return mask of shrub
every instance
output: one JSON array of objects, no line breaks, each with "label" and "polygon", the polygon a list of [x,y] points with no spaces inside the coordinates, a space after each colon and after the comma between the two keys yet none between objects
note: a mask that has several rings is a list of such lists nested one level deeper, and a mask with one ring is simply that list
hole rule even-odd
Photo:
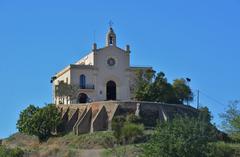
[{"label": "shrub", "polygon": [[145,126],[137,124],[126,122],[128,123],[125,123],[122,129],[122,133],[124,140],[126,144],[130,144],[134,143],[135,139],[142,136],[143,135],[144,127]]},{"label": "shrub", "polygon": [[127,116],[126,120],[131,123],[140,124],[142,121],[140,117],[135,115],[136,114],[131,114]]},{"label": "shrub", "polygon": [[17,123],[17,127],[19,131],[20,132],[25,133],[31,135],[36,135],[39,139],[40,142],[47,140],[52,134],[55,130],[58,125],[60,124],[61,120],[61,115],[56,106],[52,104],[48,104],[48,105],[42,108],[34,107],[36,106],[31,105],[23,111],[20,113],[20,117]]},{"label": "shrub", "polygon": [[112,129],[114,132],[114,136],[117,140],[119,144],[120,143],[122,134],[122,128],[124,124],[124,122],[127,120],[122,116],[117,116],[113,118],[112,123]]},{"label": "shrub", "polygon": [[122,116],[117,116],[113,119],[112,126],[113,134],[119,144],[129,144],[133,143],[136,138],[141,136],[143,135],[144,127],[142,124],[137,124],[132,122],[136,122],[137,119],[139,119],[138,117],[134,115],[131,115],[126,118]]},{"label": "shrub", "polygon": [[149,157],[191,157],[195,156],[200,157],[206,157],[209,152],[209,147],[208,143],[214,141],[215,141],[215,135],[214,130],[212,131],[209,129],[211,128],[208,123],[205,122],[196,118],[182,117],[175,117],[172,122],[163,122],[157,127],[155,132],[150,140],[147,144],[143,146],[143,152],[144,156]]},{"label": "shrub", "polygon": [[18,148],[10,149],[3,146],[0,146],[0,157],[23,157],[24,153],[20,148]]},{"label": "shrub", "polygon": [[232,140],[232,141],[236,142],[240,142],[240,108],[239,110],[238,106],[240,103],[240,101],[236,101],[238,100],[230,102],[230,103],[225,113],[220,114],[220,116],[222,119],[222,127],[224,131],[228,133]]},{"label": "shrub", "polygon": [[234,147],[233,149],[230,145],[223,142],[218,142],[216,143],[209,143],[209,150],[208,157],[231,157],[233,156],[235,152]]}]

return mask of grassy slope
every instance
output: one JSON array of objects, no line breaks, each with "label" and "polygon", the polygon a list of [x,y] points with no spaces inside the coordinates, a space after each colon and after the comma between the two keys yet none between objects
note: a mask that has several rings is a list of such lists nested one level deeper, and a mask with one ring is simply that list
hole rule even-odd
[{"label": "grassy slope", "polygon": [[[127,149],[127,153],[129,157],[134,157],[139,153],[138,149],[135,145],[131,145],[124,147],[119,147],[115,149],[112,149],[114,145],[115,141],[113,136],[113,132],[105,131],[103,132],[97,132],[89,134],[85,134],[77,136],[72,133],[59,137],[54,137],[50,138],[47,142],[39,144],[37,137],[33,136],[25,135],[26,134],[17,133],[4,140],[3,144],[9,148],[14,148],[18,147],[25,151],[26,156],[33,157],[47,157],[45,156],[52,157],[78,157],[93,156],[97,157],[97,155],[106,157],[107,156],[112,157],[115,151],[119,152],[126,148]],[[147,131],[146,134],[150,134]]]},{"label": "grassy slope", "polygon": [[[101,155],[105,157],[110,156],[112,157],[115,152],[120,152],[127,149],[127,153],[129,157],[135,157],[140,151],[139,145],[130,145],[126,147],[123,146],[116,149],[112,149],[114,142],[114,138],[112,132],[96,132],[89,134],[85,134],[78,136],[71,133],[60,137],[54,137],[50,138],[47,142],[40,144],[39,143],[37,138],[33,136],[30,136],[19,133],[17,133],[4,140],[3,143],[6,146],[10,148],[14,148],[18,147],[24,150],[29,157],[47,157],[45,156],[52,157],[77,157],[94,156],[96,157]],[[220,150],[240,150],[240,144],[229,144],[222,142],[218,142],[217,144]],[[240,154],[238,154],[232,157],[239,157]],[[225,153],[226,152],[220,152],[220,154]]]},{"label": "grassy slope", "polygon": [[61,137],[54,137],[50,138],[47,142],[40,144],[39,143],[37,138],[33,136],[30,136],[19,133],[17,133],[4,140],[2,143],[8,147],[13,148],[18,147],[22,149],[26,152],[31,156],[48,156],[69,157],[80,156],[81,152],[85,149],[102,149],[112,147],[114,142],[112,132],[95,132],[97,133],[89,134],[85,134],[78,136],[75,135],[71,133]]}]

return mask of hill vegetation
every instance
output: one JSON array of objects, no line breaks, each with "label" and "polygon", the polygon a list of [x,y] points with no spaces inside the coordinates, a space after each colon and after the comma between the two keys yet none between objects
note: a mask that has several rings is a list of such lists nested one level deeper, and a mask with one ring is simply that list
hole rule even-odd
[{"label": "hill vegetation", "polygon": [[[101,157],[164,157],[240,157],[240,109],[236,106],[240,103],[235,100],[221,116],[223,120],[223,129],[227,134],[220,131],[211,122],[212,117],[210,112],[207,107],[201,108],[196,116],[190,117],[176,114],[173,120],[163,122],[157,121],[157,127],[151,130],[147,130],[142,123],[144,119],[135,115],[121,116],[115,116],[112,122],[112,131],[106,131],[96,132],[88,134],[76,135],[72,133],[56,132],[57,128],[62,124],[60,112],[55,105],[49,104],[42,108],[31,105],[20,113],[20,117],[17,123],[17,127],[19,132],[4,140],[0,146],[0,157],[92,157]],[[146,101],[152,101],[183,104],[193,99],[191,90],[185,79],[176,79],[172,84],[168,83],[164,73],[157,73],[150,71],[143,73],[140,71],[136,80],[135,99]]]},{"label": "hill vegetation", "polygon": [[42,142],[46,140],[55,133],[56,128],[61,124],[61,114],[60,112],[54,104],[49,104],[42,108],[37,107],[33,105],[30,105],[24,110],[20,113],[19,119],[17,123],[17,127],[19,131],[20,132],[25,133],[31,135],[36,135],[38,138],[40,142]]},{"label": "hill vegetation", "polygon": [[[23,151],[26,157],[88,157],[88,155],[93,153],[97,157],[123,157],[122,153],[125,154],[125,157],[135,157],[144,154],[144,149],[148,147],[147,144],[146,139],[150,139],[149,144],[151,144],[151,139],[154,138],[156,133],[158,132],[145,130],[144,132],[145,138],[141,141],[136,141],[136,143],[129,144],[125,145],[113,145],[116,143],[116,139],[115,139],[112,131],[95,132],[90,134],[83,134],[78,136],[71,133],[62,136],[54,137],[50,137],[47,142],[39,143],[39,142],[37,137],[28,135],[21,133],[17,133],[4,140],[3,143],[4,147],[9,149],[9,150],[18,148],[18,150]],[[232,143],[226,143],[223,141],[218,141],[210,143],[213,153],[217,154],[217,157],[239,157],[240,144]],[[154,151],[150,148],[149,151]],[[7,156],[0,156],[1,157],[9,157]],[[14,156],[8,156],[11,157],[16,157]]]},{"label": "hill vegetation", "polygon": [[163,72],[156,73],[155,71],[150,70],[144,71],[140,70],[136,72],[136,78],[134,88],[133,86],[134,91],[135,99],[141,101],[163,102],[168,103],[180,104],[184,104],[185,101],[188,105],[188,103],[193,100],[193,94],[188,84],[189,78],[187,79],[182,78],[178,79],[175,79],[172,84],[168,82],[167,78]]},{"label": "hill vegetation", "polygon": [[218,137],[219,133],[210,122],[211,116],[208,110],[204,107],[197,118],[189,117],[176,117],[172,122],[159,123],[157,128],[153,130],[143,130],[141,124],[141,120],[137,117],[133,115],[127,117],[127,118],[117,116],[113,123],[113,131],[108,131],[96,132],[88,134],[83,134],[78,136],[71,133],[63,135],[51,136],[46,142],[39,142],[38,137],[21,133],[16,133],[3,141],[3,145],[0,150],[0,157],[16,157],[14,156],[20,157],[24,156],[31,157],[86,157],[90,156],[103,157],[134,157],[138,156],[145,157],[162,157],[160,156],[169,157],[190,157],[194,156],[205,157],[240,157],[240,144],[234,143],[226,143]]}]

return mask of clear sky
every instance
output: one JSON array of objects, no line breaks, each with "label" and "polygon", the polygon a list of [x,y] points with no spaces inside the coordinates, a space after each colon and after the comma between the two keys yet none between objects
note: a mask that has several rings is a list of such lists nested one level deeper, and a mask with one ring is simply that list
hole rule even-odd
[{"label": "clear sky", "polygon": [[[20,111],[30,104],[42,105],[51,102],[51,90],[50,77],[69,64],[75,62],[91,50],[92,42],[96,41],[99,47],[103,48],[109,20],[114,22],[113,27],[117,35],[117,42],[119,47],[124,47],[129,43],[131,47],[131,65],[151,66],[157,71],[163,71],[171,83],[175,78],[188,77],[192,79],[190,84],[194,92],[200,88],[200,103],[209,107],[214,116],[214,120],[218,125],[220,121],[218,114],[223,112],[230,100],[240,99],[240,0],[202,0],[198,1],[188,0],[119,0],[84,0],[43,0],[39,1],[27,0],[0,0],[0,115],[0,138],[4,138],[17,131],[16,124]],[[191,105],[196,106],[195,100]]]}]

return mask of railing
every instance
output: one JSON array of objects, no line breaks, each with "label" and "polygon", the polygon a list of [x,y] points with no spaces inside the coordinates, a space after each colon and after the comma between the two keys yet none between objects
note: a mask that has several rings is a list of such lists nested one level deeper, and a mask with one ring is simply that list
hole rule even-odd
[{"label": "railing", "polygon": [[94,84],[86,84],[84,85],[80,85],[80,89],[95,89]]}]

